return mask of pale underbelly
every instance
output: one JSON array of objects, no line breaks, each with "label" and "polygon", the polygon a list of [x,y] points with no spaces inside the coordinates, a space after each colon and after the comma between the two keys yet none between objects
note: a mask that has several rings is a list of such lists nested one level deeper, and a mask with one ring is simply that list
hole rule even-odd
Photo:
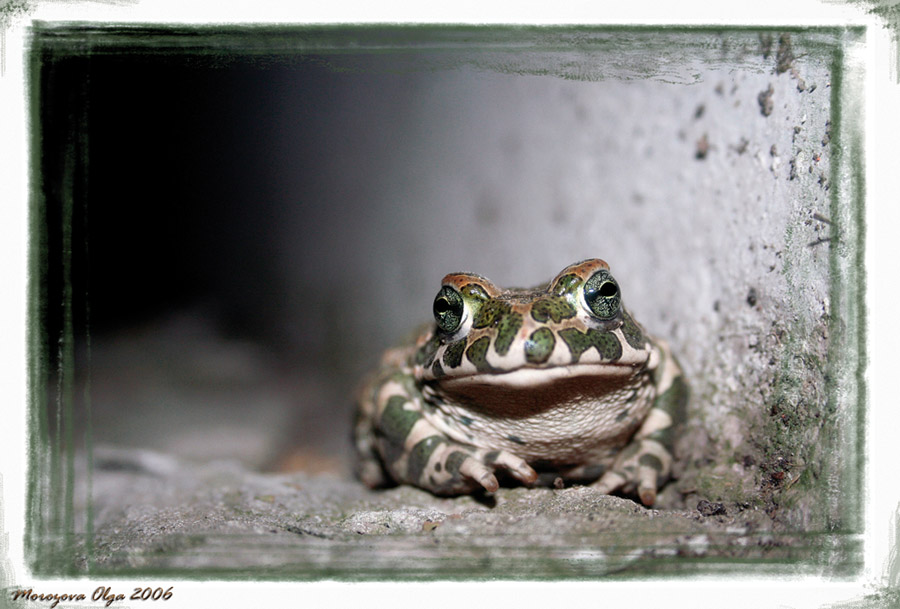
[{"label": "pale underbelly", "polygon": [[526,460],[568,465],[605,462],[612,459],[630,439],[650,410],[655,394],[654,387],[642,378],[605,393],[601,397],[577,395],[568,395],[566,401],[539,408],[534,405],[531,395],[523,395],[520,409],[516,409],[516,400],[510,397],[499,408],[495,401],[490,408],[476,405],[471,397],[466,404],[440,402],[426,416],[433,425],[454,440],[490,450],[507,450]]}]

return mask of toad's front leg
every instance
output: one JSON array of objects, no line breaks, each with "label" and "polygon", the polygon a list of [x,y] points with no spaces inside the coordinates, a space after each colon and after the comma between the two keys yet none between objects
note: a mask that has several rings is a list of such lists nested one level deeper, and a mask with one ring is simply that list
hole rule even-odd
[{"label": "toad's front leg", "polygon": [[657,387],[658,394],[648,415],[641,426],[616,459],[612,467],[601,476],[592,486],[605,493],[621,490],[628,494],[636,492],[644,506],[652,506],[655,502],[658,488],[669,479],[671,472],[674,429],[685,420],[689,392],[679,365],[664,343],[659,343],[658,348],[663,361],[654,373],[654,381]]},{"label": "toad's front leg", "polygon": [[537,474],[523,459],[507,451],[478,448],[455,441],[433,426],[423,412],[423,399],[421,394],[405,375],[398,373],[379,382],[362,398],[355,432],[357,448],[361,456],[359,472],[360,478],[371,487],[381,486],[390,481],[412,484],[438,495],[456,495],[470,493],[480,488],[493,492],[500,488],[494,471],[505,470],[526,485],[536,482]]}]

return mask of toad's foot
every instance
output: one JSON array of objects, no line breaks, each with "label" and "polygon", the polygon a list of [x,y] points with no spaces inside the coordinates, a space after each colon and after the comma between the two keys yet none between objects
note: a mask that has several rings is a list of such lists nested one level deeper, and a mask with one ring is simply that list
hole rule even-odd
[{"label": "toad's foot", "polygon": [[655,502],[658,488],[668,479],[671,470],[672,458],[669,452],[657,441],[650,439],[634,440],[623,450],[611,468],[602,475],[592,486],[606,494],[619,490],[627,494],[636,493],[645,506],[652,506]]},{"label": "toad's foot", "polygon": [[408,481],[439,495],[455,495],[469,493],[481,487],[490,492],[495,492],[500,487],[495,472],[503,470],[524,484],[531,485],[537,480],[537,473],[522,459],[507,451],[481,449],[461,444],[435,433],[421,441],[413,448],[406,466],[406,475],[410,477]]}]

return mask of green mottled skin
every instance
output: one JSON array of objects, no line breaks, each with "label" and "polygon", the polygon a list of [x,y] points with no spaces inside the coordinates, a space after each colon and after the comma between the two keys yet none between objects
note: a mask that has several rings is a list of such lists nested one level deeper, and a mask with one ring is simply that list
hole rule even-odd
[{"label": "green mottled skin", "polygon": [[482,276],[462,272],[445,276],[435,302],[435,324],[424,330],[415,342],[388,351],[361,391],[355,429],[360,478],[372,488],[397,483],[413,484],[443,496],[498,489],[497,472],[526,485],[562,480],[589,483],[604,494],[618,490],[637,495],[644,504],[653,505],[659,487],[670,477],[674,431],[685,416],[688,391],[678,365],[665,344],[648,336],[622,305],[620,291],[605,262],[593,258],[568,266],[544,287],[533,289],[501,289]]},{"label": "green mottled skin", "polygon": [[531,315],[534,320],[541,322],[546,322],[550,320],[557,323],[565,319],[569,319],[573,317],[577,314],[577,310],[563,297],[552,297],[540,298],[532,304]]},{"label": "green mottled skin", "polygon": [[524,346],[525,358],[528,363],[537,364],[541,364],[547,361],[551,354],[555,346],[556,336],[550,328],[542,327],[531,333]]},{"label": "green mottled skin", "polygon": [[589,328],[585,333],[575,328],[568,328],[557,332],[567,345],[572,357],[572,363],[577,363],[586,350],[594,348],[603,359],[609,361],[618,360],[622,353],[621,343],[611,332]]}]

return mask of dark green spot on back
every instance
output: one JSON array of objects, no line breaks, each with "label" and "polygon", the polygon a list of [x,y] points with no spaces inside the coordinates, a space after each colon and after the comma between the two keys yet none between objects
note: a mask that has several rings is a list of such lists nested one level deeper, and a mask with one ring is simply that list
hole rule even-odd
[{"label": "dark green spot on back", "polygon": [[488,362],[486,356],[488,348],[490,344],[490,339],[487,335],[480,338],[470,345],[466,351],[466,357],[476,368],[480,372],[489,372],[493,370],[492,366]]},{"label": "dark green spot on back", "polygon": [[544,323],[552,319],[553,322],[557,323],[564,319],[568,319],[576,315],[576,310],[566,299],[559,297],[552,296],[538,299],[532,305],[531,312],[532,318],[539,322]]},{"label": "dark green spot on back", "polygon": [[444,442],[441,436],[433,435],[422,440],[415,445],[409,455],[407,463],[407,475],[409,480],[419,481],[422,474],[431,456],[436,448]]},{"label": "dark green spot on back", "polygon": [[604,361],[616,361],[622,356],[622,348],[620,342],[611,332],[597,330],[592,328],[584,332],[574,328],[560,330],[559,334],[567,345],[572,355],[572,363],[577,362],[585,351],[593,347]]},{"label": "dark green spot on back", "polygon": [[552,353],[555,345],[555,337],[552,331],[545,326],[534,331],[529,337],[524,346],[525,356],[528,362],[534,364],[541,364],[547,361]]},{"label": "dark green spot on back", "polygon": [[459,470],[464,461],[470,456],[464,452],[456,450],[452,452],[446,459],[446,470],[456,479],[460,478]]},{"label": "dark green spot on back", "polygon": [[456,368],[462,363],[462,359],[466,344],[466,339],[461,339],[448,345],[445,350],[443,356],[443,364],[449,368]]},{"label": "dark green spot on back", "polygon": [[415,424],[422,416],[418,410],[408,410],[403,407],[409,400],[403,396],[397,395],[390,397],[378,422],[377,431],[391,442],[402,444]]},{"label": "dark green spot on back", "polygon": [[502,356],[506,354],[515,338],[517,332],[522,325],[522,316],[518,313],[510,311],[503,315],[499,323],[496,337],[494,341],[494,349],[497,354]]},{"label": "dark green spot on back", "polygon": [[656,441],[668,449],[672,448],[675,437],[675,427],[679,424],[685,422],[687,417],[687,405],[689,394],[689,390],[682,376],[678,376],[672,381],[672,385],[662,394],[655,399],[654,407],[668,413],[673,422],[670,426],[652,433],[647,437]]},{"label": "dark green spot on back", "polygon": [[622,329],[624,337],[630,346],[635,349],[641,349],[645,346],[646,339],[640,328],[629,314],[625,313],[623,316],[623,324]]},{"label": "dark green spot on back", "polygon": [[441,364],[439,360],[434,360],[432,367],[432,373],[435,378],[441,378],[445,373]]},{"label": "dark green spot on back", "polygon": [[511,306],[505,302],[494,300],[490,300],[483,304],[473,318],[473,328],[477,329],[489,327],[498,325],[503,317],[511,311]]},{"label": "dark green spot on back", "polygon": [[689,389],[682,375],[679,375],[672,380],[672,384],[664,393],[657,397],[654,403],[654,407],[660,409],[669,414],[675,424],[683,422],[688,418],[686,412],[689,393]]}]

